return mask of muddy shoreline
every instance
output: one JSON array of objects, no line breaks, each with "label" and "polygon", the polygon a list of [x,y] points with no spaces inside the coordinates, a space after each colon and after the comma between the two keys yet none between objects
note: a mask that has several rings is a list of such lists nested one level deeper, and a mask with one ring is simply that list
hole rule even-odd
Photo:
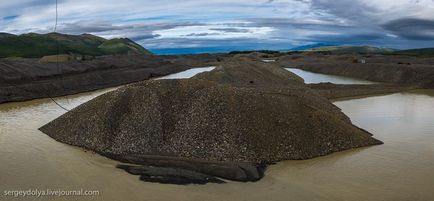
[{"label": "muddy shoreline", "polygon": [[353,97],[360,96],[369,96],[387,94],[400,92],[412,90],[419,88],[415,86],[406,86],[394,84],[386,84],[364,85],[352,85],[342,84],[322,83],[319,84],[308,84],[308,88],[309,87],[328,99],[333,99]]}]

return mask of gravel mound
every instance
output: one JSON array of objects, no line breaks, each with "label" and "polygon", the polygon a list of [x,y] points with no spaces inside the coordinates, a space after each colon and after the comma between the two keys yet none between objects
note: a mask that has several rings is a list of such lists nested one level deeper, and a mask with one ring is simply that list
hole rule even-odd
[{"label": "gravel mound", "polygon": [[[150,157],[172,157],[182,161],[189,160],[189,164],[199,161],[203,163],[233,164],[246,163],[255,166],[293,159],[307,159],[332,153],[338,151],[382,143],[373,138],[371,134],[354,126],[344,114],[327,100],[304,85],[301,78],[277,66],[245,58],[234,58],[224,62],[212,72],[200,74],[191,79],[181,80],[150,80],[127,86],[100,96],[76,108],[41,128],[44,133],[61,142],[85,148],[121,161],[143,164]],[[220,170],[212,171],[214,165],[209,165],[199,171],[215,176],[244,181],[257,180],[264,168],[259,168],[255,178],[235,179],[234,176],[222,174]]]}]

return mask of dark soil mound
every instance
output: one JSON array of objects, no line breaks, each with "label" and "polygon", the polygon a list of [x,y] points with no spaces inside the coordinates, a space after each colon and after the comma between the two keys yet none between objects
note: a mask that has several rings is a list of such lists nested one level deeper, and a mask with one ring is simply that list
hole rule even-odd
[{"label": "dark soil mound", "polygon": [[164,167],[142,166],[118,165],[118,168],[123,169],[129,173],[135,175],[140,175],[140,179],[144,181],[153,182],[165,183],[170,184],[190,184],[195,183],[195,184],[218,183],[225,183],[225,182],[215,177],[205,174],[194,171],[184,169],[170,168]]},{"label": "dark soil mound", "polygon": [[[173,157],[183,160],[195,160],[207,163],[249,163],[253,164],[270,163],[292,159],[306,159],[324,155],[337,151],[382,143],[365,131],[352,125],[348,118],[336,107],[304,85],[298,77],[279,67],[242,58],[238,58],[226,62],[210,73],[203,73],[190,80],[153,80],[130,85],[108,93],[80,106],[41,128],[46,133],[58,141],[92,150],[109,157],[124,161],[143,164],[150,156]],[[233,175],[222,174],[222,170],[212,170],[214,165],[209,165],[205,170],[207,174],[241,181],[257,180],[262,171],[259,167],[256,176],[238,179]]]}]

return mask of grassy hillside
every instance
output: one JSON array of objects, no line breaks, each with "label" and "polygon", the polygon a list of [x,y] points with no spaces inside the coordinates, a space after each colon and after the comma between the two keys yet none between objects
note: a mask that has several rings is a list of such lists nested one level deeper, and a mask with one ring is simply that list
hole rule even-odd
[{"label": "grassy hillside", "polygon": [[143,54],[151,54],[150,52],[138,44],[126,38],[109,40],[89,34],[75,35],[68,35],[56,33],[42,34],[30,33],[17,36],[12,34],[0,33],[0,58],[11,57],[39,58],[48,55],[53,55],[57,54],[57,40],[59,43],[59,54],[64,54],[75,53],[85,55],[97,56],[115,54],[126,54],[130,53]]},{"label": "grassy hillside", "polygon": [[382,53],[390,53],[396,51],[393,49],[386,48],[382,48],[367,46],[323,46],[325,47],[320,47],[309,49],[307,50],[310,51],[326,51],[336,53]]},{"label": "grassy hillside", "polygon": [[106,53],[113,54],[127,54],[129,51],[146,53],[150,53],[150,52],[138,44],[131,40],[127,38],[122,38],[120,39],[113,39],[105,41],[100,45],[97,47],[100,49],[104,52]]}]

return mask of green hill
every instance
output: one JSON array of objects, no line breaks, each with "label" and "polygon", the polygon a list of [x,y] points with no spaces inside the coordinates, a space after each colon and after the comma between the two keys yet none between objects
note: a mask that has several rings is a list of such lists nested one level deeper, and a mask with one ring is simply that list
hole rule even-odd
[{"label": "green hill", "polygon": [[130,53],[139,54],[152,54],[150,52],[138,44],[127,38],[113,39],[109,40],[89,34],[75,35],[70,35],[55,33],[44,34],[28,33],[30,34],[15,35],[4,33],[0,33],[0,58],[11,57],[39,58],[48,55],[53,55],[58,54],[57,49],[57,40],[59,44],[59,54],[66,54],[73,53],[85,55],[96,56],[118,54],[126,54]]},{"label": "green hill", "polygon": [[386,48],[381,48],[369,46],[325,46],[321,47],[318,47],[309,49],[306,51],[319,51],[324,52],[343,53],[376,53],[380,54],[385,53],[390,53],[395,51],[394,49]]},{"label": "green hill", "polygon": [[410,49],[406,50],[396,51],[395,54],[401,54],[417,56],[434,56],[434,48],[422,48],[420,49]]}]

